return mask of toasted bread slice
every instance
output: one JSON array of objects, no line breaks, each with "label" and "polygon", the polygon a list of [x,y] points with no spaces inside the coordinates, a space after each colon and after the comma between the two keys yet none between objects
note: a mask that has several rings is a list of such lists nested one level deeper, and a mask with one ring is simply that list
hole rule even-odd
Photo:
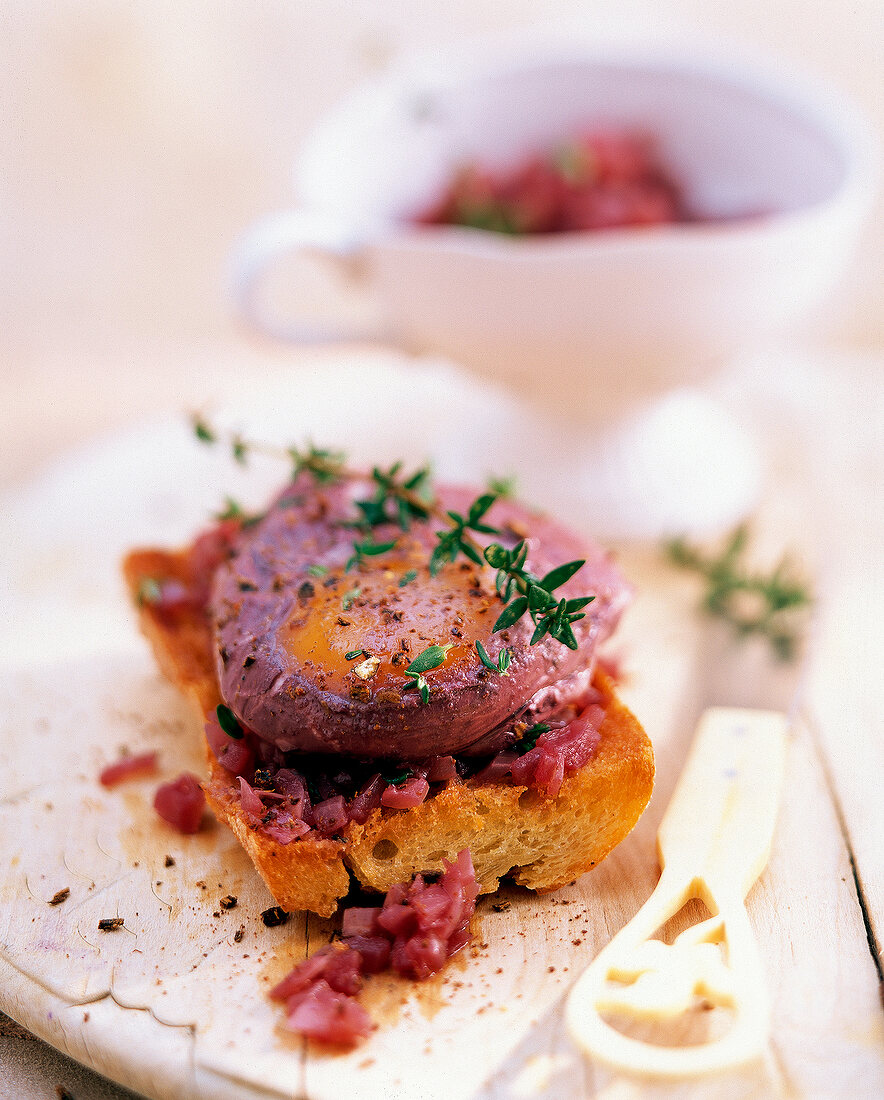
[{"label": "toasted bread slice", "polygon": [[[441,871],[443,858],[451,860],[466,846],[470,849],[481,893],[494,892],[503,876],[542,893],[571,882],[597,864],[632,830],[651,797],[655,763],[650,742],[637,720],[616,697],[610,679],[598,671],[595,684],[604,694],[605,710],[598,747],[589,764],[565,780],[554,800],[527,788],[499,783],[452,782],[411,811],[376,809],[363,826],[351,821],[341,841],[306,836],[285,846],[255,830],[243,816],[237,787],[206,745],[209,775],[205,792],[216,815],[230,826],[249,854],[279,905],[290,911],[307,909],[329,917],[349,888],[351,872],[366,889],[384,891],[418,872]],[[162,671],[192,702],[200,724],[221,700],[215,672],[211,629],[202,611],[179,612],[170,620],[138,596],[146,582],[176,580],[186,584],[189,578],[188,553],[138,549],[125,558],[124,573],[130,592],[139,605],[140,626],[151,644]]]}]

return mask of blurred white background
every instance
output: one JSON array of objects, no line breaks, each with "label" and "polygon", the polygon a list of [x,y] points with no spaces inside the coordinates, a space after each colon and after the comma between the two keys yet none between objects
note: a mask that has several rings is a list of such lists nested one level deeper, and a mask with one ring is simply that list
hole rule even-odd
[{"label": "blurred white background", "polygon": [[[279,360],[290,352],[244,340],[222,295],[222,268],[234,238],[258,216],[290,200],[290,167],[300,140],[311,125],[350,88],[412,47],[429,48],[478,34],[557,25],[651,31],[681,27],[761,51],[820,79],[855,100],[881,131],[884,120],[884,0],[626,0],[607,2],[512,0],[256,0],[248,4],[161,0],[138,4],[109,0],[8,0],[0,6],[0,223],[0,353],[1,394],[13,413],[3,449],[0,485],[11,485],[65,447],[96,430],[204,394],[214,372],[235,372],[237,357],[263,355]],[[879,349],[884,345],[884,206],[880,202],[837,314],[823,338],[848,348]]]}]

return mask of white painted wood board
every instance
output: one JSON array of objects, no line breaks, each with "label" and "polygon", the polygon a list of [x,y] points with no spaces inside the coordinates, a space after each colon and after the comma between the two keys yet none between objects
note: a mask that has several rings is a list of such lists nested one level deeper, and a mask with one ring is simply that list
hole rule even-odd
[{"label": "white painted wood board", "polygon": [[[655,879],[654,832],[689,737],[696,697],[697,654],[679,611],[677,586],[639,605],[630,629],[653,642],[633,640],[630,689],[633,705],[651,715],[661,774],[657,797],[638,830],[605,864],[570,888],[542,899],[515,889],[501,895],[511,908],[497,914],[486,899],[480,906],[476,952],[426,989],[388,978],[375,982],[367,998],[381,1025],[367,1045],[346,1056],[321,1054],[281,1030],[281,1010],[264,996],[269,983],[328,937],[332,923],[297,917],[280,929],[265,929],[258,915],[272,900],[232,837],[219,825],[193,838],[180,838],[155,818],[149,804],[153,782],[140,780],[107,792],[95,782],[99,770],[123,745],[158,749],[164,773],[199,765],[199,749],[179,700],[154,672],[145,654],[112,654],[17,672],[3,691],[4,738],[14,783],[0,810],[0,859],[11,869],[0,889],[0,947],[5,973],[0,1008],[74,1056],[151,1096],[337,1096],[344,1081],[366,1096],[504,1096],[540,1084],[548,1097],[607,1094],[613,1082],[581,1061],[562,1032],[561,1003],[574,975],[647,897]],[[812,743],[802,727],[791,748],[787,794],[770,869],[749,898],[775,994],[775,1024],[770,1064],[688,1095],[745,1095],[783,1083],[807,1097],[826,1079],[830,1095],[857,1095],[884,1072],[880,1009],[848,860]],[[126,930],[98,933],[99,917],[123,915]],[[240,898],[236,909],[224,913],[217,900],[228,892]],[[65,885],[72,894],[60,907],[45,903]],[[237,946],[232,933],[242,925],[246,936]]]},{"label": "white painted wood board", "polygon": [[[653,836],[677,776],[701,705],[719,701],[728,654],[693,615],[694,586],[660,566],[659,556],[633,554],[625,564],[641,593],[616,645],[627,657],[626,697],[648,728],[658,753],[658,791],[637,830],[601,867],[567,890],[541,900],[515,889],[504,894],[506,912],[480,904],[476,953],[424,990],[384,977],[368,994],[381,1026],[365,1048],[344,1057],[318,1053],[280,1029],[281,1011],[263,995],[270,981],[329,936],[330,923],[296,917],[283,929],[265,930],[258,914],[272,901],[230,835],[219,826],[188,840],[170,834],[149,809],[153,784],[140,781],[107,793],[95,782],[102,764],[115,758],[120,746],[158,748],[164,775],[200,766],[201,752],[179,699],[157,676],[121,599],[114,573],[117,554],[142,532],[168,543],[193,528],[231,471],[217,456],[169,489],[168,474],[183,462],[165,434],[148,431],[64,470],[42,493],[6,513],[6,544],[19,548],[13,569],[29,619],[4,628],[7,643],[20,639],[0,693],[0,737],[6,766],[0,784],[0,901],[0,1008],[70,1055],[150,1097],[338,1096],[347,1085],[362,1096],[545,1096],[555,1100],[588,1096],[857,1096],[884,1092],[884,1061],[878,988],[841,823],[814,740],[801,723],[790,751],[784,804],[770,867],[748,899],[774,995],[774,1032],[767,1060],[750,1071],[690,1086],[652,1088],[599,1071],[577,1057],[561,1027],[561,1008],[571,977],[641,905],[657,878]],[[814,728],[838,711],[838,685],[831,682],[826,697],[814,696]],[[126,918],[126,932],[97,933],[97,919],[118,914]],[[237,908],[215,919],[218,898],[229,891],[240,898]],[[45,901],[62,885],[72,888],[69,901],[53,909]],[[39,517],[50,516],[56,536],[50,553]],[[774,543],[788,541],[793,530],[774,523]],[[860,802],[867,788],[855,771],[848,774]],[[236,946],[231,935],[242,923],[246,937]]]}]

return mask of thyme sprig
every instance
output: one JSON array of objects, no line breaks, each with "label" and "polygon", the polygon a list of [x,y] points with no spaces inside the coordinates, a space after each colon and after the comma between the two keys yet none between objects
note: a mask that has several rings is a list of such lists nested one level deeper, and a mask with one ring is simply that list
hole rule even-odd
[{"label": "thyme sprig", "polygon": [[812,603],[812,594],[807,583],[791,574],[791,566],[786,556],[766,575],[751,571],[743,559],[750,540],[750,528],[744,523],[732,533],[719,554],[705,555],[682,539],[671,540],[666,546],[666,555],[674,564],[700,574],[707,582],[702,604],[706,612],[727,622],[739,638],[757,636],[766,638],[778,659],[786,661],[794,659],[802,633],[794,615]]},{"label": "thyme sprig", "polygon": [[255,454],[281,459],[290,464],[293,479],[303,472],[308,472],[320,483],[329,484],[353,475],[345,467],[345,455],[341,452],[316,447],[311,443],[302,449],[294,446],[281,447],[250,440],[237,433],[223,434],[200,413],[193,413],[191,417],[191,424],[197,440],[208,445],[224,442],[230,449],[232,458],[240,465],[247,465],[249,458]]},{"label": "thyme sprig", "polygon": [[[412,521],[433,518],[443,521],[446,527],[436,532],[437,543],[431,552],[428,567],[434,577],[446,563],[452,563],[462,556],[477,565],[488,564],[496,570],[496,590],[505,607],[493,626],[493,632],[503,631],[528,614],[535,627],[529,644],[534,645],[547,635],[573,650],[579,648],[572,624],[585,617],[584,609],[595,597],[557,598],[555,592],[584,565],[583,559],[562,564],[540,578],[526,570],[527,544],[523,538],[511,551],[495,541],[486,546],[476,535],[500,536],[502,531],[484,521],[487,513],[508,487],[498,484],[475,499],[464,514],[453,510],[442,510],[434,500],[427,466],[407,475],[400,461],[387,468],[372,468],[373,493],[354,502],[358,514],[352,525],[359,533],[345,571],[362,567],[368,558],[380,556],[395,548],[397,537],[376,541],[373,531],[395,525],[402,531],[409,531]],[[344,454],[311,446],[304,448],[276,448],[250,442],[237,433],[226,438],[235,460],[244,464],[252,452],[280,456],[291,462],[293,478],[306,471],[320,484],[364,478],[364,473],[347,468]],[[192,422],[197,439],[211,445],[222,437],[203,417],[195,415]],[[399,584],[405,584],[416,575],[411,569]],[[503,674],[509,666],[508,657],[504,668],[493,666]]]},{"label": "thyme sprig", "polygon": [[215,519],[220,522],[235,520],[239,521],[243,527],[248,527],[257,524],[263,517],[263,513],[248,513],[243,508],[234,498],[227,496],[225,499],[225,505],[224,509],[215,515]]},{"label": "thyme sprig", "polygon": [[510,649],[504,647],[499,651],[497,661],[492,660],[481,641],[475,640],[475,647],[478,655],[483,666],[504,676],[508,675],[512,656]]},{"label": "thyme sprig", "polygon": [[[317,448],[311,444],[303,450],[291,446],[286,450],[292,465],[292,480],[303,472],[308,472],[321,484],[329,484],[341,480],[344,475],[345,455],[340,452]],[[249,449],[253,446],[239,439],[239,446]],[[234,457],[236,457],[237,440],[234,440]],[[243,451],[244,459],[247,451]]]},{"label": "thyme sprig", "polygon": [[436,531],[438,542],[432,553],[429,564],[430,574],[435,576],[446,562],[454,562],[461,553],[476,564],[483,565],[482,546],[470,537],[469,532],[499,535],[500,531],[496,528],[481,522],[485,515],[498,498],[494,493],[486,493],[477,498],[470,507],[466,517],[451,509],[445,513],[450,526],[449,530]]},{"label": "thyme sprig", "polygon": [[383,525],[397,524],[403,532],[408,530],[413,519],[425,519],[429,517],[433,501],[429,485],[430,469],[424,466],[408,476],[401,474],[403,464],[397,461],[386,471],[378,467],[373,468],[371,476],[376,488],[371,498],[353,501],[361,515],[356,524],[364,530]]},{"label": "thyme sprig", "polygon": [[493,627],[494,632],[505,630],[528,613],[535,626],[529,645],[534,645],[547,634],[573,650],[579,647],[571,624],[585,617],[584,609],[595,596],[556,599],[554,592],[576,574],[585,563],[585,559],[572,561],[559,566],[540,579],[525,569],[527,543],[523,540],[510,551],[495,542],[486,547],[484,553],[485,560],[497,571],[495,584],[497,592],[506,605]]}]

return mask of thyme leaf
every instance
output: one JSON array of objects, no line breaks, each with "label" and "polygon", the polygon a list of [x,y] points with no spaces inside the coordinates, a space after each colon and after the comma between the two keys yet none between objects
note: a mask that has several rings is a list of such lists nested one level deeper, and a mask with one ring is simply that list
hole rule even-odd
[{"label": "thyme leaf", "polygon": [[203,443],[210,444],[216,442],[216,434],[200,414],[193,414],[191,420],[194,433],[197,439]]},{"label": "thyme leaf", "polygon": [[216,715],[219,725],[225,734],[235,740],[241,740],[244,736],[244,732],[242,727],[234,715],[230,708],[223,704],[219,704],[216,708]]},{"label": "thyme leaf", "polygon": [[517,479],[514,475],[504,477],[490,476],[487,481],[488,490],[498,498],[503,499],[510,499],[515,495]]},{"label": "thyme leaf", "polygon": [[382,773],[382,777],[387,784],[397,786],[402,784],[414,775],[413,770],[406,767],[399,772],[394,774],[388,775]]},{"label": "thyme leaf", "polygon": [[475,645],[478,655],[483,666],[502,675],[508,675],[512,656],[511,651],[505,647],[499,650],[497,663],[491,658],[481,641],[476,640]]},{"label": "thyme leaf", "polygon": [[247,465],[248,445],[240,436],[236,435],[231,439],[231,451],[234,461],[243,466]]},{"label": "thyme leaf", "polygon": [[381,543],[376,543],[369,539],[355,541],[353,545],[354,552],[346,564],[344,572],[349,572],[353,568],[362,564],[366,557],[373,557],[386,553],[396,545],[396,539]]},{"label": "thyme leaf", "polygon": [[408,675],[426,672],[441,666],[446,659],[448,651],[453,647],[453,642],[445,645],[431,645],[424,650],[410,662],[405,671]]},{"label": "thyme leaf", "polygon": [[520,739],[513,747],[518,753],[521,756],[535,748],[540,735],[549,731],[550,727],[547,723],[541,722],[533,725],[526,730]]},{"label": "thyme leaf", "polygon": [[559,566],[551,571],[542,578],[540,582],[540,587],[551,592],[565,583],[585,564],[585,560],[577,560]]},{"label": "thyme leaf", "polygon": [[405,669],[404,674],[414,682],[409,686],[417,689],[424,704],[429,703],[430,693],[430,687],[423,674],[442,665],[447,657],[448,651],[452,648],[454,643],[443,645],[432,645],[428,647],[415,657]]},{"label": "thyme leaf", "polygon": [[520,596],[507,605],[496,621],[493,627],[493,632],[499,632],[508,628],[520,619],[528,609],[528,597]]}]

